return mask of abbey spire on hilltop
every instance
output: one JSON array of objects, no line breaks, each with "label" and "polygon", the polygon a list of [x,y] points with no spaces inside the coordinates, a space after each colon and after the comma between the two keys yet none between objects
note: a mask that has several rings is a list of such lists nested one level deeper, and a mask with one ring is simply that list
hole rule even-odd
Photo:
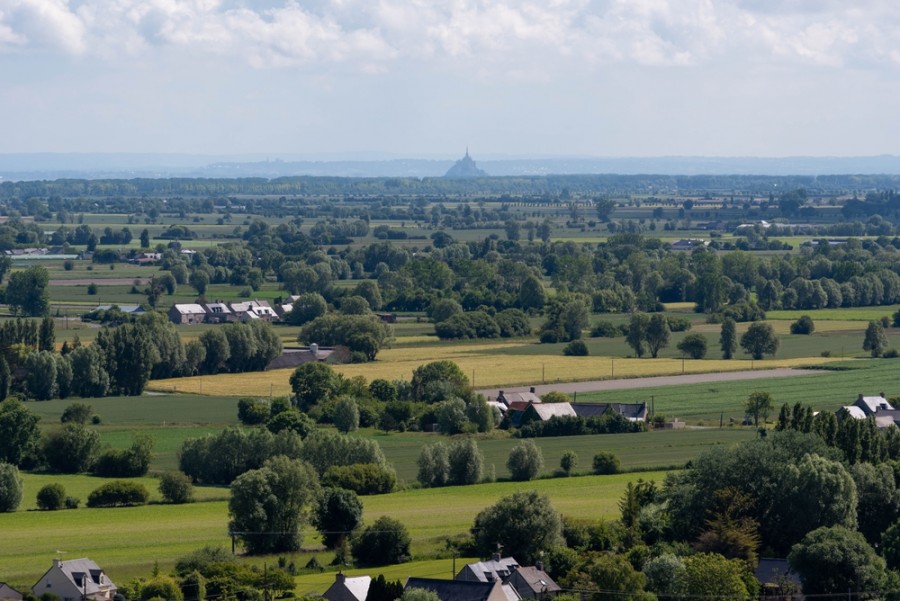
[{"label": "abbey spire on hilltop", "polygon": [[464,157],[456,162],[445,174],[444,178],[466,178],[485,177],[489,174],[477,167],[475,161],[469,156],[468,147],[466,147],[466,152]]}]

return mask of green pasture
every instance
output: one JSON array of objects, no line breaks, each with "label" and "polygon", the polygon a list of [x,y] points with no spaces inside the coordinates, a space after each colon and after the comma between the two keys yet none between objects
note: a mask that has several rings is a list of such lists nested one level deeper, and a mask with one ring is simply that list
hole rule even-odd
[{"label": "green pasture", "polygon": [[115,397],[80,399],[58,399],[47,401],[30,401],[25,404],[29,410],[42,418],[42,426],[58,423],[64,409],[73,402],[86,402],[93,407],[95,414],[100,415],[102,419],[102,426],[172,427],[186,425],[224,425],[237,423],[237,399],[233,397],[221,397],[189,395],[146,394],[138,397]]},{"label": "green pasture", "polygon": [[[156,561],[163,572],[170,570],[177,558],[204,545],[230,546],[227,530],[227,503],[222,500],[180,505],[154,504],[140,507],[108,509],[80,509],[54,512],[22,511],[0,515],[0,529],[4,536],[4,544],[0,546],[0,580],[29,587],[47,568],[53,557],[75,558],[88,556],[103,566],[113,581],[122,582],[137,576],[149,576]],[[505,496],[521,490],[535,490],[549,495],[555,507],[565,515],[585,519],[614,519],[618,514],[617,503],[627,483],[638,478],[661,481],[665,473],[653,473],[578,477],[518,483],[509,482],[436,489],[420,489],[364,498],[364,516],[368,523],[382,515],[390,515],[408,526],[413,542],[413,557],[425,558],[442,551],[447,537],[466,533],[478,512]],[[305,543],[311,551],[320,551],[315,533],[307,527]],[[295,557],[295,564],[304,565],[309,557]]]},{"label": "green pasture", "polygon": [[[811,317],[815,321],[824,320],[847,320],[867,322],[873,320],[880,320],[883,316],[891,317],[896,311],[900,310],[900,305],[886,305],[871,307],[854,307],[808,310],[774,310],[766,312],[767,320],[778,319],[795,320],[804,315]],[[865,323],[860,326],[865,329]]]},{"label": "green pasture", "polygon": [[893,359],[868,359],[832,365],[846,370],[827,369],[813,375],[753,380],[708,383],[621,390],[578,394],[578,400],[584,402],[637,402],[654,400],[657,413],[695,423],[701,422],[707,425],[719,425],[720,416],[727,425],[731,417],[739,423],[744,417],[743,402],[753,391],[768,391],[774,396],[777,411],[769,418],[774,419],[781,404],[799,402],[810,405],[816,410],[836,411],[840,406],[853,403],[860,393],[872,396],[884,391],[888,397],[900,395],[900,381],[897,376],[900,363]]},{"label": "green pasture", "polygon": [[[683,465],[709,446],[737,443],[752,438],[756,433],[750,428],[737,428],[690,430],[666,430],[629,434],[617,434],[538,438],[534,440],[541,449],[544,457],[543,475],[550,475],[559,470],[559,461],[566,450],[575,450],[579,459],[577,473],[590,473],[593,455],[601,451],[614,452],[620,459],[624,470],[659,469]],[[372,438],[380,445],[388,461],[397,472],[400,479],[410,483],[416,482],[417,460],[423,446],[437,442],[450,443],[449,437],[427,433],[384,433],[368,429],[361,431],[361,435]],[[520,443],[519,439],[498,436],[478,440],[478,446],[484,455],[486,471],[493,469],[499,479],[509,478],[506,463],[511,448]]]},{"label": "green pasture", "polygon": [[[22,472],[23,486],[23,497],[19,510],[33,511],[37,509],[36,498],[37,492],[46,485],[56,483],[60,484],[65,488],[67,496],[79,499],[82,507],[85,507],[89,495],[92,491],[106,483],[116,480],[116,478],[105,478],[83,475],[30,473]],[[227,488],[195,486],[194,491],[194,496],[197,501],[210,501],[227,500],[229,494]],[[141,484],[150,492],[150,503],[162,503],[163,499],[158,490],[158,479],[151,476],[137,478],[131,478],[127,480]],[[66,515],[72,512],[67,511]]]}]

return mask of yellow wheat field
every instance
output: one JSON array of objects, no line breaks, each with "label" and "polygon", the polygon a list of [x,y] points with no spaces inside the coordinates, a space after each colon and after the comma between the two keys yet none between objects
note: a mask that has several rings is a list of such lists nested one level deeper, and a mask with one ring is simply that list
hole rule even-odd
[{"label": "yellow wheat field", "polygon": [[[593,357],[571,357],[551,355],[492,355],[491,350],[524,344],[520,342],[387,349],[379,353],[378,361],[364,364],[338,365],[334,368],[347,377],[362,376],[368,381],[378,378],[409,380],[414,369],[427,362],[446,359],[456,362],[477,388],[562,382],[697,373],[736,371],[821,364],[840,359],[817,357],[753,361],[747,360],[685,360],[669,358],[641,359],[597,356]],[[277,396],[290,394],[289,378],[293,369],[263,372],[182,378],[152,381],[147,388],[154,391],[237,396]]]}]

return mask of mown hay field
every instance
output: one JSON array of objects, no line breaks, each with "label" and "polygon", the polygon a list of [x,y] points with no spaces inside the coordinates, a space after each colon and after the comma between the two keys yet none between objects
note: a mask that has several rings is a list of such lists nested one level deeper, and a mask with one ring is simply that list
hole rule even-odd
[{"label": "mown hay field", "polygon": [[[687,373],[704,373],[819,365],[836,359],[821,357],[800,357],[754,361],[748,359],[722,360],[713,359],[692,361],[673,357],[653,359],[647,358],[640,359],[603,356],[569,357],[558,355],[514,355],[509,352],[530,345],[522,342],[437,346],[431,347],[386,349],[380,352],[377,361],[363,364],[338,365],[334,368],[347,377],[363,376],[368,382],[378,378],[410,380],[414,369],[428,362],[445,359],[455,361],[476,387],[489,387],[669,375]],[[203,376],[152,381],[148,386],[149,390],[195,394],[249,396],[286,395],[290,393],[289,379],[293,369],[264,372]]]}]

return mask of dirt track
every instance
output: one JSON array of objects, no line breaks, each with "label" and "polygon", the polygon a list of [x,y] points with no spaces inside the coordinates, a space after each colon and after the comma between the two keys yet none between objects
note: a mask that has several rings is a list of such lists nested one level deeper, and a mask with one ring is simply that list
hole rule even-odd
[{"label": "dirt track", "polygon": [[[809,370],[785,368],[752,371],[678,375],[623,379],[619,379],[551,384],[534,386],[535,392],[539,396],[551,391],[557,391],[569,394],[576,392],[592,392],[627,389],[645,388],[663,386],[712,382],[721,382],[810,375],[817,375],[829,373],[823,370]],[[478,390],[490,399],[496,398],[500,390],[508,392],[523,392],[528,391],[530,387],[508,387]]]}]

